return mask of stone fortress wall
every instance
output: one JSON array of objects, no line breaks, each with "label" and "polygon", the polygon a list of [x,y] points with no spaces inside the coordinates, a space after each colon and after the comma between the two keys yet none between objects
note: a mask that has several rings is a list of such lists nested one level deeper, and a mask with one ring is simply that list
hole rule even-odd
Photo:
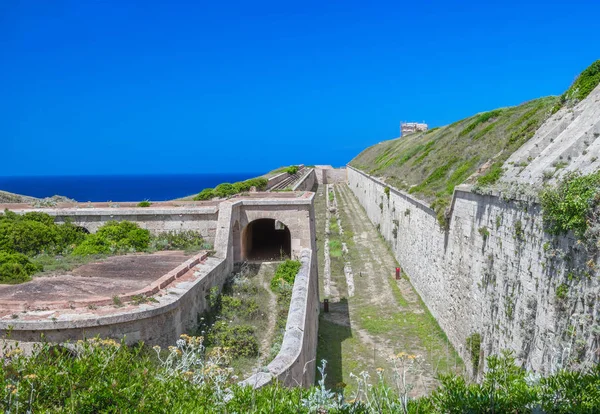
[{"label": "stone fortress wall", "polygon": [[[158,223],[162,223],[169,229],[214,229],[214,257],[197,256],[175,269],[169,283],[161,284],[153,290],[157,303],[139,305],[136,309],[126,309],[101,316],[87,308],[75,309],[57,318],[47,319],[43,309],[30,311],[20,319],[0,318],[0,331],[10,331],[10,342],[16,341],[25,347],[39,341],[42,333],[48,341],[59,343],[97,336],[117,338],[125,337],[128,343],[142,341],[150,345],[172,346],[182,333],[188,332],[196,326],[199,316],[209,308],[207,297],[214,286],[221,288],[233,270],[235,262],[242,260],[240,247],[243,228],[253,221],[262,218],[276,219],[290,229],[292,256],[300,260],[302,265],[294,285],[284,338],[280,352],[264,373],[248,382],[255,386],[262,386],[277,377],[287,384],[309,386],[314,383],[319,308],[317,263],[315,254],[316,240],[313,194],[296,192],[261,198],[233,199],[221,202],[218,206],[200,207],[174,207],[168,212],[156,212],[149,208],[121,211],[112,208],[110,214],[100,209],[43,209],[63,221],[68,218],[92,231],[108,220],[131,220],[155,231],[164,231]],[[193,270],[194,278],[179,282],[175,279],[189,270]],[[154,220],[157,215],[170,220]]]},{"label": "stone fortress wall", "polygon": [[[568,362],[587,364],[599,361],[598,344],[600,332],[600,287],[596,276],[588,277],[566,270],[569,266],[583,270],[588,257],[572,236],[555,238],[544,233],[540,207],[520,200],[506,201],[494,195],[478,195],[466,189],[456,189],[453,197],[448,231],[441,230],[433,210],[407,193],[391,188],[387,197],[384,182],[348,166],[348,184],[392,250],[400,265],[462,358],[472,363],[472,353],[467,347],[467,339],[474,334],[481,334],[480,373],[486,356],[512,349],[525,368],[545,374]],[[557,289],[562,283],[569,287],[564,298],[557,294]]]},{"label": "stone fortress wall", "polygon": [[334,168],[329,165],[316,165],[315,168],[317,182],[321,185],[326,184],[330,184],[343,182],[347,182],[347,175],[346,168]]}]

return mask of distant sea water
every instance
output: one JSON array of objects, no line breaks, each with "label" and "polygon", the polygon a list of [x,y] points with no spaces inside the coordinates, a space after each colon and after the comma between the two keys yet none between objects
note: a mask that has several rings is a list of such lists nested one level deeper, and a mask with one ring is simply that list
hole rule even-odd
[{"label": "distant sea water", "polygon": [[207,187],[212,187],[225,182],[233,183],[262,175],[262,173],[232,173],[228,174],[201,174],[179,175],[119,175],[97,176],[46,176],[24,177],[0,177],[0,190],[18,194],[42,198],[57,195],[65,196],[80,202],[133,201],[139,201],[147,199],[151,201],[166,201],[195,194]]}]

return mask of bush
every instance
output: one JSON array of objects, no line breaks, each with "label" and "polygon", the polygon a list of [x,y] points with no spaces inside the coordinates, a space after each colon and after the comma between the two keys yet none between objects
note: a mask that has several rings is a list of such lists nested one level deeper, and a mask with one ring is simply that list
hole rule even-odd
[{"label": "bush", "polygon": [[204,201],[209,200],[215,197],[214,190],[211,188],[205,188],[197,195],[193,198],[196,201]]},{"label": "bush", "polygon": [[221,184],[220,184],[214,189],[214,193],[217,197],[224,198],[237,194],[233,185],[229,183],[223,183]]},{"label": "bush", "polygon": [[137,204],[137,207],[143,207],[141,208],[149,207],[153,204],[148,200],[143,200]]},{"label": "bush", "polygon": [[58,236],[55,225],[49,226],[39,221],[19,219],[17,220],[4,220],[0,221],[0,251],[9,251],[32,255],[41,253],[46,250],[53,250],[58,240]]},{"label": "bush", "polygon": [[118,253],[126,253],[132,251],[143,251],[148,249],[150,241],[150,234],[148,230],[142,229],[135,223],[124,221],[119,222],[111,221],[98,229],[97,233],[87,236],[85,240],[73,250],[73,255],[88,255]]},{"label": "bush", "polygon": [[199,232],[188,230],[189,231],[173,232],[164,232],[151,237],[151,244],[154,249],[163,250],[175,250],[182,249],[201,248],[210,247],[206,245],[202,236]]},{"label": "bush", "polygon": [[142,229],[135,223],[127,221],[115,222],[117,221],[111,221],[99,228],[96,234],[102,240],[109,245],[112,251],[127,251],[132,249],[136,251],[142,251],[148,248],[150,240],[150,233],[148,230]]},{"label": "bush", "polygon": [[248,325],[231,325],[226,321],[218,321],[213,326],[207,337],[207,346],[214,346],[225,347],[230,348],[233,357],[253,357],[258,355],[259,346],[255,334],[255,327]]},{"label": "bush", "polygon": [[31,275],[41,270],[41,267],[37,266],[31,262],[27,256],[19,253],[14,253],[0,252],[0,284],[13,284],[22,283],[31,280]]},{"label": "bush", "polygon": [[59,248],[57,252],[59,253],[73,248],[77,245],[84,241],[88,234],[84,228],[76,226],[68,222],[61,225],[56,226],[57,236],[57,245]]},{"label": "bush", "polygon": [[286,260],[277,267],[275,274],[271,281],[270,285],[272,290],[277,292],[283,284],[286,284],[292,286],[295,280],[297,274],[301,267],[301,263],[298,261],[290,260]]},{"label": "bush", "polygon": [[85,240],[74,249],[72,253],[74,255],[83,256],[103,254],[108,254],[112,252],[109,245],[105,240],[101,238],[96,234],[92,234],[87,236]]},{"label": "bush", "polygon": [[600,202],[599,198],[600,190],[600,172],[584,176],[577,172],[573,172],[565,175],[556,188],[547,187],[540,195],[544,223],[549,233],[556,235],[573,231],[577,237],[583,237],[588,227],[588,222],[591,218],[590,216],[594,209]]},{"label": "bush", "polygon": [[286,172],[291,175],[295,175],[298,171],[298,167],[296,166],[291,166],[285,169]]}]

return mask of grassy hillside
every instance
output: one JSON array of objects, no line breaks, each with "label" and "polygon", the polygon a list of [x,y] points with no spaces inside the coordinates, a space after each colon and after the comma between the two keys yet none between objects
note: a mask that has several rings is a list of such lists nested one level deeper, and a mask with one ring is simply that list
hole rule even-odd
[{"label": "grassy hillside", "polygon": [[502,164],[512,153],[533,136],[536,130],[551,113],[553,107],[558,101],[559,97],[546,97],[527,102],[518,106],[503,108],[475,115],[450,125],[380,143],[366,149],[350,162],[351,166],[382,178],[392,186],[409,191],[418,197],[431,203],[432,207],[441,213],[448,204],[455,186],[462,183],[479,170],[480,174],[478,180],[483,183],[492,182],[499,178]]},{"label": "grassy hillside", "polygon": [[0,190],[0,203],[19,203],[32,202],[36,200],[36,198],[12,193]]}]

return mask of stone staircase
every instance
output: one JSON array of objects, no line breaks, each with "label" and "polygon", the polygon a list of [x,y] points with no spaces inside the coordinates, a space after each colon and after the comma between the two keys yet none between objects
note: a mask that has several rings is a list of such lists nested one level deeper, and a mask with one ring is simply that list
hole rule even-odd
[{"label": "stone staircase", "polygon": [[289,187],[291,188],[299,181],[303,178],[307,170],[304,166],[300,166],[296,174],[290,175],[285,179],[271,188],[270,187],[269,191],[279,191],[284,190]]}]

